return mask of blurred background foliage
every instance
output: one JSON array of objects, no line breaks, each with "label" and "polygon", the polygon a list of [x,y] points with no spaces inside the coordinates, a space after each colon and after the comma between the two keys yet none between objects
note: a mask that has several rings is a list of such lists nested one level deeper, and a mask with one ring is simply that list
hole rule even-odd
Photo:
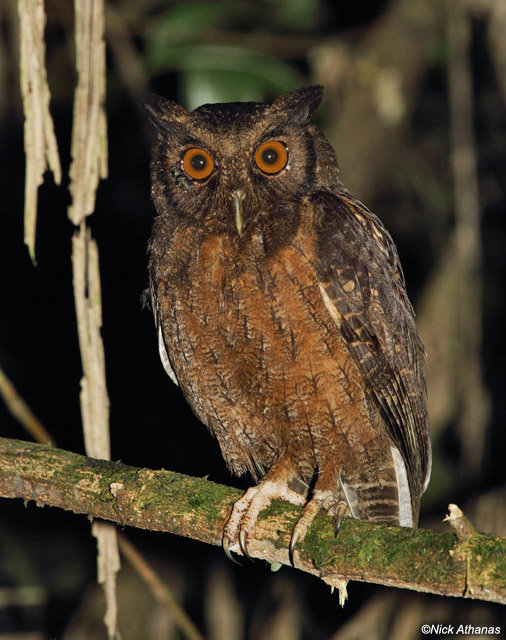
[{"label": "blurred background foliage", "polygon": [[[149,197],[149,131],[140,106],[152,90],[192,108],[206,102],[268,100],[294,87],[319,82],[326,86],[325,100],[315,118],[336,149],[345,185],[380,216],[396,240],[428,354],[428,383],[435,455],[433,478],[422,504],[421,526],[439,527],[449,501],[460,504],[479,529],[506,535],[506,489],[504,467],[506,403],[504,394],[506,241],[506,14],[503,0],[375,0],[371,1],[293,0],[224,1],[110,0],[105,2],[108,67],[109,179],[99,186],[96,213],[89,221],[100,248],[107,376],[111,407],[112,457],[136,466],[163,467],[246,488],[248,481],[233,479],[226,470],[217,446],[190,411],[160,367],[151,315],[141,309],[140,296],[147,282],[145,249],[154,212]],[[23,123],[18,73],[18,20],[15,0],[0,3],[0,183],[2,190],[0,364],[60,447],[83,451],[78,396],[81,371],[74,318],[69,243],[74,229],[66,217],[68,182],[57,188],[50,177],[40,191],[36,251],[38,267],[33,267],[23,243]],[[217,549],[162,534],[127,530],[128,537],[151,560],[207,639],[271,639],[418,638],[422,622],[506,626],[500,606],[447,600],[354,583],[349,586],[350,601],[342,611],[324,584],[286,568],[274,574],[261,562],[231,565]],[[101,592],[94,582],[95,556],[87,519],[5,500],[0,515],[0,638],[104,638]],[[75,84],[72,4],[65,0],[47,0],[46,57],[53,115],[64,172],[69,168],[73,92]],[[154,601],[126,561],[119,577],[120,623],[123,638],[182,638],[166,610]],[[470,228],[458,211],[453,163],[463,130],[476,170],[479,199]],[[470,123],[454,132],[460,101],[452,102],[448,79],[451,68],[471,84]],[[28,437],[0,402],[1,436]],[[453,23],[465,27],[464,47],[460,50],[450,36]]]}]

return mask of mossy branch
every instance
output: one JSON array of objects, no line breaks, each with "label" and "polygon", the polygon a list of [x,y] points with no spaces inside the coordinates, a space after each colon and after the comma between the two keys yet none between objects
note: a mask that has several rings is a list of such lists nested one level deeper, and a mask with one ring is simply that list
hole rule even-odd
[{"label": "mossy branch", "polygon": [[[220,546],[223,525],[233,503],[242,494],[236,489],[170,471],[135,468],[121,463],[94,459],[44,445],[0,438],[0,495],[7,498],[22,498],[26,501],[35,500],[39,506],[48,505],[138,528],[168,532]],[[304,541],[298,546],[295,556],[295,567],[319,577],[332,586],[339,586],[346,578],[426,592],[506,603],[506,540],[469,529],[468,535],[459,538],[453,533],[444,533],[373,524],[345,518],[336,539],[330,518],[322,516],[316,519]],[[291,532],[300,510],[288,503],[276,501],[260,515],[255,537],[248,546],[251,555],[273,563],[289,564],[287,549]]]}]

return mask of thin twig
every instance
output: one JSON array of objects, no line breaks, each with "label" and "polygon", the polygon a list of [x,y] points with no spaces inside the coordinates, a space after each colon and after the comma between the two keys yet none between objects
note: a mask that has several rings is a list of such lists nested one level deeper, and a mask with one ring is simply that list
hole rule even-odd
[{"label": "thin twig", "polygon": [[52,437],[28,406],[18,392],[1,367],[0,368],[0,395],[2,396],[7,407],[11,413],[22,425],[31,436],[38,442],[42,444],[54,444]]},{"label": "thin twig", "polygon": [[[123,554],[130,562],[141,578],[146,584],[156,599],[166,608],[176,624],[189,640],[203,640],[203,638],[183,608],[174,598],[155,571],[141,554],[123,534],[117,532],[117,541]],[[34,439],[38,443],[56,446],[53,438],[31,410],[27,404],[17,392],[14,387],[0,367],[0,393],[14,416]]]},{"label": "thin twig", "polygon": [[143,65],[142,57],[134,45],[134,38],[129,31],[129,27],[123,15],[122,8],[117,8],[109,2],[106,6],[106,36],[117,72],[131,98],[136,104],[145,99],[149,92],[148,76]]},{"label": "thin twig", "polygon": [[452,503],[448,507],[449,511],[448,515],[444,519],[444,521],[449,523],[455,531],[459,540],[465,540],[472,536],[476,535],[478,533],[459,507]]},{"label": "thin twig", "polygon": [[174,621],[188,640],[204,640],[203,636],[183,609],[176,601],[170,592],[163,583],[157,574],[136,549],[123,535],[118,534],[118,541],[121,552],[129,561],[144,581],[157,601],[163,604],[170,613]]}]

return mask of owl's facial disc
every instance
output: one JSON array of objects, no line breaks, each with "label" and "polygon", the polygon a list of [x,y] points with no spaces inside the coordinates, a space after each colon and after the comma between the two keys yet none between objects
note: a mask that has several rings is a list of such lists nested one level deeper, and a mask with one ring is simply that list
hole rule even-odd
[{"label": "owl's facial disc", "polygon": [[241,235],[243,227],[243,203],[245,196],[245,192],[241,189],[232,192],[231,195],[232,203],[232,207],[234,215],[234,219],[237,230],[239,235]]}]

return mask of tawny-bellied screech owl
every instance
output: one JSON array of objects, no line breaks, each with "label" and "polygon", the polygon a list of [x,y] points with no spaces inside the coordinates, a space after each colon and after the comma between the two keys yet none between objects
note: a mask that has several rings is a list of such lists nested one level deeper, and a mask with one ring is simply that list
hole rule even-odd
[{"label": "tawny-bellied screech owl", "polygon": [[288,92],[269,105],[261,103],[206,104],[190,113],[176,103],[154,96],[147,108],[156,131],[152,162],[152,195],[158,213],[149,246],[150,293],[163,365],[201,421],[215,434],[228,467],[238,476],[248,471],[257,482],[235,504],[223,532],[224,551],[241,550],[246,556],[258,514],[276,497],[304,506],[291,538],[290,555],[321,508],[334,515],[337,529],[343,516],[416,527],[420,497],[428,483],[431,459],[424,370],[424,349],[416,328],[396,248],[380,220],[350,194],[340,182],[335,154],[325,137],[310,123],[310,116],[322,99],[323,87],[315,86]]}]

